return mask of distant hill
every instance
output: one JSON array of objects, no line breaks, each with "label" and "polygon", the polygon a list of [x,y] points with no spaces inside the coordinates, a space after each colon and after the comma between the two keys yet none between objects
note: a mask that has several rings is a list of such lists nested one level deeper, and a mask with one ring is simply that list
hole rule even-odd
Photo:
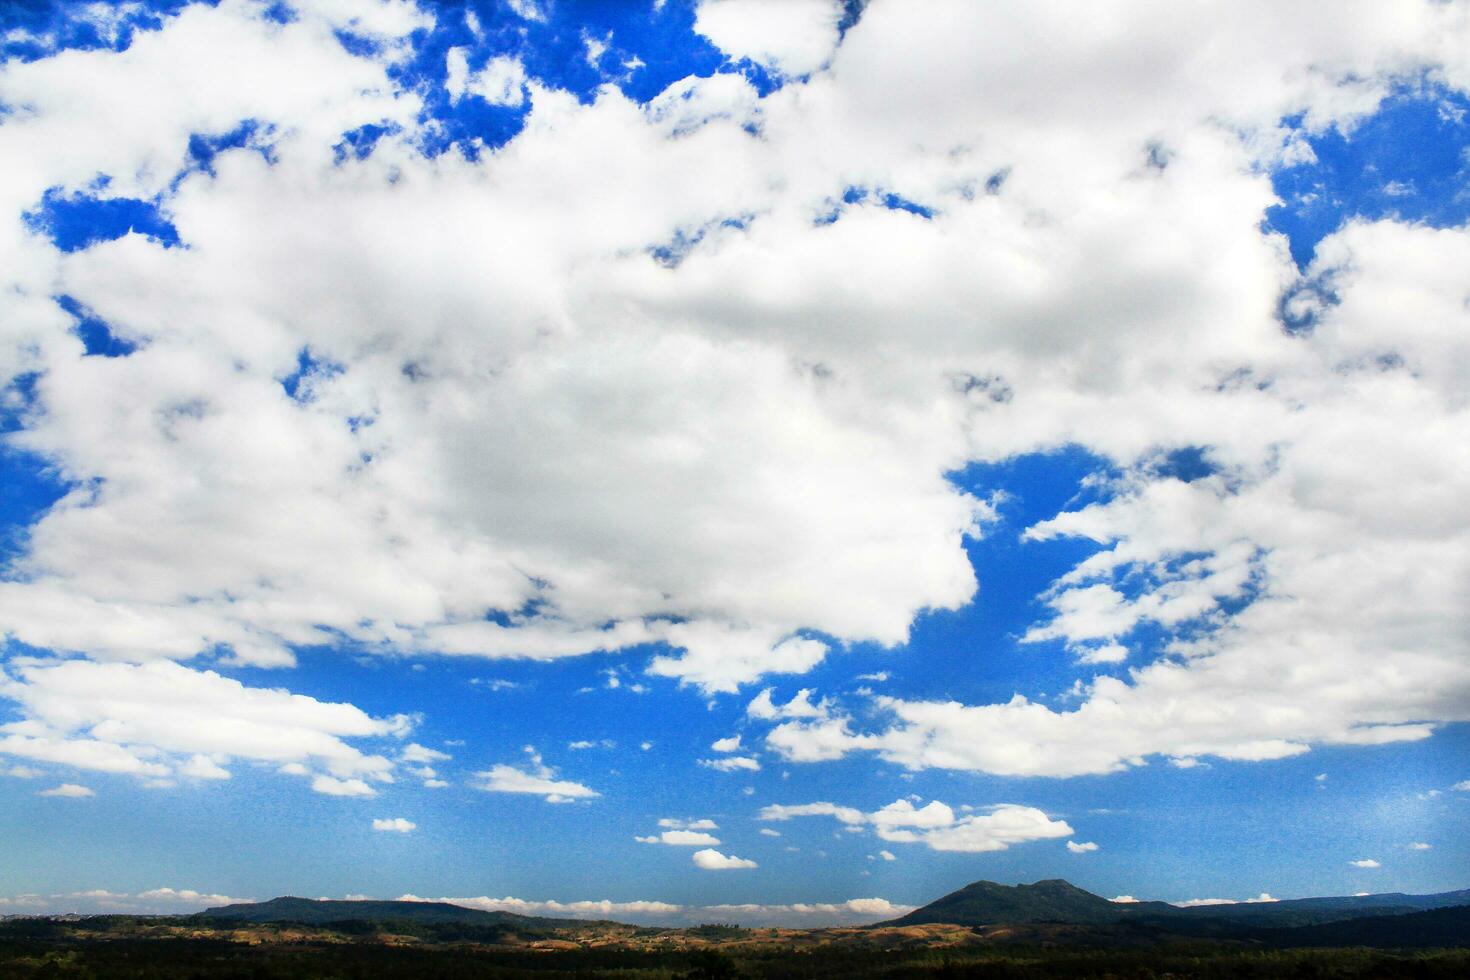
[{"label": "distant hill", "polygon": [[1273,945],[1291,947],[1366,947],[1395,949],[1463,947],[1470,943],[1470,904],[1395,915],[1378,915],[1284,929],[1261,929],[1253,937]]},{"label": "distant hill", "polygon": [[486,911],[440,902],[358,900],[318,900],[294,897],[279,897],[266,902],[234,904],[209,908],[197,914],[194,918],[255,923],[286,923],[306,925],[322,925],[347,922],[390,922],[490,927],[505,927],[536,930],[553,929],[581,923],[573,920],[526,916],[502,911]]},{"label": "distant hill", "polygon": [[1024,885],[1007,886],[987,881],[975,882],[884,925],[909,925],[940,923],[974,926],[1054,922],[1093,925],[1128,922],[1145,922],[1174,931],[1200,935],[1224,935],[1245,927],[1284,929],[1372,916],[1385,917],[1447,907],[1470,906],[1470,890],[1424,895],[1389,894],[1310,898],[1272,902],[1225,904],[1182,908],[1162,902],[1115,903],[1057,878]]}]

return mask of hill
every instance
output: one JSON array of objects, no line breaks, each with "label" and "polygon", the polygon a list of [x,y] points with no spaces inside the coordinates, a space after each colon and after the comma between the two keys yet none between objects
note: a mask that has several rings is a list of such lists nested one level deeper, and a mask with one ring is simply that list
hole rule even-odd
[{"label": "hill", "polygon": [[1012,886],[986,881],[975,882],[884,925],[910,925],[936,923],[976,926],[1053,922],[1092,925],[1128,922],[1149,923],[1172,931],[1218,936],[1246,927],[1283,929],[1372,916],[1395,916],[1435,909],[1470,905],[1470,890],[1424,895],[1393,893],[1362,896],[1333,896],[1267,902],[1181,907],[1158,901],[1118,904],[1058,879]]},{"label": "hill", "polygon": [[1359,917],[1348,920],[1282,929],[1263,929],[1256,932],[1254,937],[1269,944],[1286,947],[1365,947],[1386,949],[1435,948],[1457,948],[1470,944],[1470,904],[1402,914]]},{"label": "hill", "polygon": [[[977,881],[884,925],[913,925],[942,922],[966,926],[1047,922],[1090,924],[1118,922],[1130,915],[1130,906],[1122,906],[1057,878],[1028,885],[1007,886],[988,881]],[[1137,903],[1151,907],[1164,903]]]},{"label": "hill", "polygon": [[501,911],[486,911],[440,902],[357,900],[316,900],[288,896],[257,903],[240,903],[206,909],[192,918],[253,923],[285,923],[309,925],[350,922],[388,922],[512,928],[542,930],[584,924],[580,921],[527,916]]}]

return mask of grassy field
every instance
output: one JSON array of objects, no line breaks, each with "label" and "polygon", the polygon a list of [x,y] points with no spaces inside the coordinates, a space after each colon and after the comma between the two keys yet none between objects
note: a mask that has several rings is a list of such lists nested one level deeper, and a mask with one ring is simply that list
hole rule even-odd
[{"label": "grassy field", "polygon": [[402,947],[369,943],[277,943],[253,945],[219,939],[49,939],[0,940],[0,977],[12,980],[48,978],[245,980],[312,978],[351,980],[496,977],[515,978],[579,977],[584,978],[779,978],[834,977],[875,978],[980,977],[1009,978],[1111,978],[1115,980],[1161,980],[1165,978],[1363,978],[1447,980],[1470,976],[1470,950],[1397,952],[1350,949],[1265,951],[1204,946],[1131,950],[1026,949],[1013,947],[989,950],[862,950],[844,949],[725,951],[710,949],[680,951],[491,949],[473,945]]}]

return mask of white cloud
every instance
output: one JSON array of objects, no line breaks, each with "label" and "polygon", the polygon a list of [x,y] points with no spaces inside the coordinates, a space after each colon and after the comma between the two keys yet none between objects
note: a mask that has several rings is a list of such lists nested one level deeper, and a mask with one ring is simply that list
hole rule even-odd
[{"label": "white cloud", "polygon": [[1452,790],[1470,792],[1470,779],[1466,779],[1455,784],[1451,788]]},{"label": "white cloud", "polygon": [[417,824],[404,818],[372,819],[372,829],[376,831],[407,833],[417,829]]},{"label": "white cloud", "polygon": [[55,787],[41,791],[37,794],[46,797],[77,798],[86,798],[96,796],[95,791],[85,786],[73,783],[61,783]]},{"label": "white cloud", "polygon": [[741,858],[732,855],[728,856],[712,849],[704,849],[696,852],[692,855],[693,863],[698,867],[705,870],[726,870],[754,868],[758,866],[755,861]]},{"label": "white cloud", "polygon": [[710,745],[713,751],[725,753],[734,752],[740,749],[741,745],[741,737],[738,735],[735,735],[717,740]]},{"label": "white cloud", "polygon": [[[12,443],[39,454],[76,488],[33,526],[0,596],[0,628],[18,641],[139,670],[213,650],[258,666],[288,666],[292,647],[347,640],[368,650],[545,659],[668,641],[650,671],[715,692],[815,667],[837,643],[903,644],[919,611],[962,607],[977,587],[964,545],[995,513],[945,480],[958,467],[1076,444],[1122,473],[1106,500],[1036,524],[1026,540],[1091,539],[1103,549],[1048,588],[1031,641],[1063,644],[1080,662],[1116,662],[1136,629],[1180,630],[1170,658],[1091,683],[1077,708],[887,699],[871,732],[840,716],[781,719],[771,748],[804,762],[868,750],[901,765],[1054,777],[1117,771],[1152,757],[1272,759],[1330,745],[1416,739],[1467,715],[1465,471],[1465,230],[1356,221],[1322,243],[1311,275],[1332,283],[1333,304],[1294,299],[1314,330],[1282,332],[1276,300],[1295,275],[1280,238],[1260,231],[1274,196],[1265,167],[1303,150],[1278,124],[1298,113],[1314,131],[1360,118],[1405,77],[1467,85],[1466,24],[1452,5],[1355,2],[1332,12],[1275,3],[1204,13],[1165,3],[1086,13],[1036,4],[996,13],[961,3],[873,4],[835,52],[835,4],[702,5],[699,27],[726,51],[792,74],[831,68],[759,100],[735,77],[678,85],[664,103],[642,108],[609,87],[587,102],[530,84],[526,130],[481,160],[417,155],[419,96],[396,90],[388,71],[400,39],[429,16],[409,4],[303,4],[294,24],[265,24],[252,3],[189,8],[124,51],[73,51],[0,69],[0,101],[27,109],[0,128],[3,277],[0,376],[35,372],[37,401]],[[116,720],[96,705],[76,729],[30,714],[0,735],[0,749],[32,759],[163,780],[196,755],[294,763],[362,783],[393,765],[347,743],[384,734],[357,708],[330,705],[349,726],[251,724],[239,743],[188,701]],[[84,189],[103,173],[110,193],[161,199],[189,248],[167,250],[137,234],[64,256],[15,219],[49,188]],[[144,347],[128,358],[86,358],[51,296],[65,290]],[[245,147],[176,182],[191,134],[225,132],[259,119],[276,163]],[[1189,484],[1156,473],[1160,451],[1203,445],[1218,474]],[[402,127],[365,160],[333,161],[341,132],[371,122]],[[304,348],[345,368],[309,377],[299,402],[280,389]],[[346,27],[389,39],[381,55],[353,57],[333,34]],[[649,247],[702,233],[677,265],[654,262]],[[523,97],[507,65],[481,74],[488,91]],[[931,219],[880,205],[888,191],[933,208]],[[502,625],[485,616],[534,601],[539,611]],[[267,695],[315,719],[329,706]],[[1147,166],[1149,144],[1167,148],[1167,167]],[[841,204],[848,186],[872,190],[864,202]]]},{"label": "white cloud", "polygon": [[[1180,902],[1172,903],[1178,907],[1189,907],[1223,905],[1271,903],[1278,901],[1268,893],[1263,892],[1255,898],[1240,900],[1216,898],[1207,898],[1193,899]],[[1125,896],[1112,901],[1121,901],[1129,897]]]},{"label": "white cloud", "polygon": [[887,850],[879,850],[879,856],[882,860],[890,862],[897,860],[896,855]]},{"label": "white cloud", "polygon": [[526,74],[520,61],[510,56],[502,55],[492,58],[478,71],[469,70],[465,48],[455,47],[446,52],[446,88],[453,100],[458,101],[467,94],[481,97],[493,105],[520,106],[525,100]]},{"label": "white cloud", "polygon": [[708,833],[700,831],[684,830],[665,830],[655,836],[639,836],[634,839],[643,843],[662,844],[676,846],[715,846],[721,843],[719,839]]},{"label": "white cloud", "polygon": [[691,820],[686,820],[675,818],[661,818],[658,822],[659,828],[674,829],[703,830],[711,830],[718,829],[718,825],[713,819],[703,818]]},{"label": "white cloud", "polygon": [[781,821],[804,816],[832,816],[852,831],[870,825],[881,840],[903,843],[923,843],[933,850],[975,853],[1006,850],[1013,845],[1035,840],[1070,836],[1074,831],[1065,821],[1054,820],[1038,809],[1014,804],[998,804],[956,816],[953,808],[935,800],[921,808],[915,808],[909,800],[902,799],[870,813],[825,802],[797,805],[769,805],[760,812],[760,820]]},{"label": "white cloud", "polygon": [[354,797],[372,797],[377,795],[377,791],[364,780],[357,778],[348,778],[344,779],[325,775],[316,775],[311,782],[311,789],[316,792],[331,796]]},{"label": "white cloud", "polygon": [[722,772],[743,771],[759,771],[761,767],[759,763],[755,758],[746,756],[728,756],[716,759],[699,759],[699,765]]},{"label": "white cloud", "polygon": [[490,911],[507,911],[525,915],[550,915],[577,918],[615,918],[623,921],[646,922],[667,925],[673,920],[694,923],[716,921],[758,925],[796,925],[859,924],[902,915],[913,910],[913,906],[892,903],[882,898],[858,898],[839,903],[733,904],[690,906],[650,900],[622,901],[584,901],[528,900],[510,897],[446,897],[433,899],[409,894],[396,897],[402,901],[437,901]]},{"label": "white cloud", "polygon": [[1140,901],[1132,895],[1120,895],[1109,900],[1113,902],[1121,904],[1135,904]]},{"label": "white cloud", "polygon": [[548,803],[564,803],[601,796],[598,792],[577,782],[557,779],[556,771],[544,765],[540,755],[528,747],[527,752],[529,759],[526,769],[522,769],[506,764],[498,764],[488,770],[474,773],[479,781],[477,788],[489,792],[541,795]]},{"label": "white cloud", "polygon": [[178,770],[179,775],[196,779],[215,780],[226,780],[232,778],[231,773],[206,755],[196,754],[188,759]]},{"label": "white cloud", "polygon": [[0,695],[20,704],[25,720],[0,725],[0,752],[87,769],[158,779],[175,774],[204,779],[228,779],[224,764],[233,758],[293,764],[325,770],[324,782],[388,778],[394,764],[379,754],[366,754],[346,742],[346,738],[392,737],[405,733],[411,723],[405,718],[375,719],[350,704],[324,702],[282,690],[249,687],[213,671],[193,670],[165,660],[136,665],[75,660],[58,662],[15,660],[0,673]]},{"label": "white cloud", "polygon": [[1080,854],[1097,851],[1100,847],[1094,842],[1078,842],[1069,840],[1066,843],[1067,850],[1075,854]]},{"label": "white cloud", "polygon": [[1413,842],[1408,845],[1411,850],[1420,851],[1424,851],[1432,849],[1432,845],[1424,842]]},{"label": "white cloud", "polygon": [[415,742],[411,742],[404,747],[399,756],[400,760],[406,763],[425,764],[430,764],[451,759],[451,755],[438,750],[432,749]]},{"label": "white cloud", "polygon": [[761,828],[759,832],[762,836],[773,837],[782,837],[781,833],[771,828]]},{"label": "white cloud", "polygon": [[1354,867],[1362,869],[1373,869],[1381,867],[1380,861],[1368,859],[1351,860],[1350,864]]},{"label": "white cloud", "polygon": [[733,60],[746,58],[783,74],[796,76],[808,74],[822,67],[831,57],[837,45],[842,8],[838,0],[700,0],[696,13],[695,30],[706,37]]},{"label": "white cloud", "polygon": [[41,770],[27,766],[15,765],[17,766],[11,766],[4,770],[4,774],[11,777],[25,779],[38,778],[45,773]]}]

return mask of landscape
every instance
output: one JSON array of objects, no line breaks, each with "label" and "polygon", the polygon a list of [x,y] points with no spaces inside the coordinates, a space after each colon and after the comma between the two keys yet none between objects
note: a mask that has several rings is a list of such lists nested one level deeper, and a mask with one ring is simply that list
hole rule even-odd
[{"label": "landscape", "polygon": [[0,967],[6,977],[415,977],[529,977],[564,974],[586,977],[1066,977],[1463,977],[1470,966],[1470,889],[1433,895],[1388,894],[1300,899],[1269,903],[1180,907],[1161,902],[1115,903],[1058,879],[1014,886],[979,881],[899,918],[862,927],[750,928],[714,923],[680,929],[480,911],[447,903],[286,898],[212,908],[187,916],[80,916],[10,917],[0,922]]},{"label": "landscape", "polygon": [[516,977],[699,978],[1456,978],[1470,967],[1470,0],[0,0],[0,979],[239,980]]}]

